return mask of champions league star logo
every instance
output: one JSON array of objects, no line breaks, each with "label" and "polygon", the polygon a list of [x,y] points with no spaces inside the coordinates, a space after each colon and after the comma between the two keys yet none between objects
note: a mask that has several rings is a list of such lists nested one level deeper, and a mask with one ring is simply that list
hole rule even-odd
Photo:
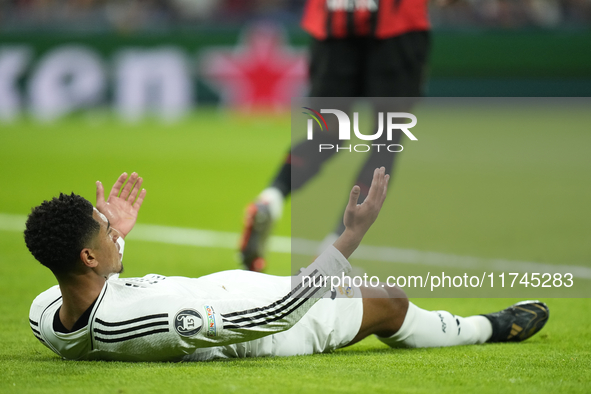
[{"label": "champions league star logo", "polygon": [[224,102],[232,107],[247,110],[253,109],[257,110],[282,109],[288,107],[292,97],[302,95],[307,79],[307,63],[305,51],[301,49],[288,44],[285,31],[274,24],[260,23],[246,28],[242,34],[241,42],[236,47],[215,48],[205,51],[201,58],[201,73],[206,82],[221,94]]},{"label": "champions league star logo", "polygon": [[196,311],[192,309],[185,309],[177,313],[174,320],[175,329],[179,335],[187,337],[191,337],[198,333],[201,329],[203,320],[200,314]]}]

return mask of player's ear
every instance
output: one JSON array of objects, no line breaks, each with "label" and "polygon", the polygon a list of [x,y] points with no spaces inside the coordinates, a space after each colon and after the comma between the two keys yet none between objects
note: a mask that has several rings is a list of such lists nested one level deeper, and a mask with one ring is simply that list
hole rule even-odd
[{"label": "player's ear", "polygon": [[81,260],[84,265],[90,268],[94,268],[98,265],[98,261],[96,258],[95,252],[92,249],[88,248],[84,248],[80,253],[80,258]]}]

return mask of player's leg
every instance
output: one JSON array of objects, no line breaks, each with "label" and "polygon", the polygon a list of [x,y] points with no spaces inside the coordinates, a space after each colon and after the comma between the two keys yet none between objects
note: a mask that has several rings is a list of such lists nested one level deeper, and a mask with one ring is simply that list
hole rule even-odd
[{"label": "player's leg", "polygon": [[[314,140],[306,140],[293,147],[286,157],[271,185],[262,191],[254,202],[247,207],[240,248],[241,260],[244,268],[261,273],[265,266],[264,254],[267,241],[274,223],[281,218],[285,198],[293,191],[299,189],[319,172],[323,163],[333,155],[332,151],[317,152],[318,144],[326,144],[339,145],[338,134],[334,132],[315,132]],[[331,130],[330,120],[326,120]]]},{"label": "player's leg", "polygon": [[[247,208],[244,228],[240,248],[242,262],[245,268],[255,271],[262,271],[265,265],[263,254],[266,242],[274,222],[280,218],[285,198],[292,192],[303,186],[319,172],[323,164],[334,155],[330,152],[316,152],[319,143],[338,145],[338,123],[335,116],[326,117],[329,132],[315,132],[314,140],[305,140],[295,145],[286,156],[271,184]],[[362,47],[360,39],[314,40],[311,45],[310,77],[311,81],[311,97],[354,97],[359,95],[360,69],[359,65],[362,57],[358,55]],[[316,106],[312,100],[312,107]]]},{"label": "player's leg", "polygon": [[363,315],[360,329],[358,333],[349,345],[353,344],[372,334],[387,337],[395,334],[403,324],[409,305],[409,301],[404,292],[399,287],[391,288],[382,288],[360,287],[362,296],[363,310]]},{"label": "player's leg", "polygon": [[[426,69],[430,46],[429,32],[413,32],[399,36],[386,39],[370,39],[364,65],[362,95],[366,97],[384,98],[372,102],[373,124],[377,126],[377,114],[391,112],[410,112],[413,106],[424,93],[426,78]],[[373,149],[356,177],[355,184],[360,186],[361,190],[359,202],[363,202],[367,195],[373,174],[373,169],[384,166],[392,178],[395,169],[395,165],[400,154],[383,149]],[[381,138],[371,143],[384,145],[399,144],[402,139],[402,131],[394,130],[392,134],[392,139],[388,141],[385,132]],[[334,233],[328,236],[325,243],[331,243],[345,230],[340,215]]]},{"label": "player's leg", "polygon": [[[351,38],[349,39],[332,39],[322,40],[312,39],[310,47],[310,61],[309,70],[311,89],[310,94],[312,107],[316,107],[315,98],[335,97],[348,98],[356,97],[362,95],[363,71],[363,59],[365,39]],[[284,197],[303,186],[318,173],[323,163],[332,157],[332,152],[325,152],[321,155],[316,154],[319,143],[338,144],[338,123],[336,117],[327,115],[326,120],[329,132],[319,133],[315,125],[314,141],[305,140],[293,146],[271,185],[281,191]],[[352,103],[344,102],[341,110],[346,111],[351,107]]]},{"label": "player's leg", "polygon": [[428,311],[420,308],[408,301],[403,291],[398,288],[374,288],[362,287],[363,303],[363,317],[359,332],[351,342],[352,344],[372,334],[376,335],[381,341],[392,347],[438,347],[473,344],[480,344],[486,342],[522,341],[537,333],[545,324],[549,316],[549,311],[545,304],[535,301],[528,301],[516,304],[502,311],[490,314],[465,317],[458,316],[446,311]]},{"label": "player's leg", "polygon": [[[372,119],[377,129],[377,122],[378,113],[383,113],[385,118],[387,112],[410,112],[414,105],[423,94],[425,83],[425,71],[429,50],[429,36],[427,32],[414,32],[386,39],[374,39],[368,40],[368,48],[363,78],[364,82],[363,96],[371,97]],[[389,174],[393,173],[395,162],[399,154],[391,152],[385,149],[373,149],[357,176],[355,184],[360,185],[369,185],[373,176],[373,171],[372,166],[378,165],[374,168],[385,167]],[[402,135],[401,130],[394,130],[390,141],[385,132],[373,143],[387,145],[400,143]],[[364,195],[362,186],[361,202],[365,199],[367,191]],[[401,123],[407,120],[402,118]]]},{"label": "player's leg", "polygon": [[377,335],[380,340],[393,347],[437,347],[485,343],[492,334],[492,327],[488,319],[483,316],[460,317],[445,311],[426,311],[409,302],[400,288],[370,288],[366,287],[361,289],[363,296],[363,304],[364,310],[362,324],[358,335],[354,340],[359,340],[371,334]]}]

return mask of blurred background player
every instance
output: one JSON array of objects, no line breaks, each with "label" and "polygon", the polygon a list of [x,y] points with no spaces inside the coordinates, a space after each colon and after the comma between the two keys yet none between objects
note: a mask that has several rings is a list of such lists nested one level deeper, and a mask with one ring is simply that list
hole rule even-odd
[{"label": "blurred background player", "polygon": [[[331,97],[351,98],[341,110],[346,112],[354,103],[354,98],[367,97],[393,97],[408,98],[395,103],[388,103],[387,108],[382,108],[379,103],[372,103],[372,113],[392,111],[409,112],[414,99],[423,95],[430,44],[428,9],[428,0],[356,0],[350,1],[328,0],[307,0],[302,21],[302,28],[311,35],[309,74],[311,87],[310,94],[313,109],[314,98]],[[247,208],[240,247],[242,263],[247,269],[260,272],[266,266],[263,255],[266,241],[273,224],[282,214],[284,199],[292,192],[302,187],[320,171],[322,164],[334,154],[335,150],[320,153],[315,150],[319,143],[339,145],[336,117],[326,116],[327,128],[330,132],[315,133],[314,140],[306,140],[292,147],[271,184]],[[360,202],[366,198],[374,168],[383,166],[392,174],[396,155],[383,149],[372,151],[357,176],[355,183],[361,187]],[[331,244],[344,230],[342,220],[338,220],[334,232],[328,235],[323,244]],[[386,132],[375,143],[399,144],[402,132],[394,129],[392,140],[386,142]],[[452,2],[443,0],[437,3],[443,5]]]}]

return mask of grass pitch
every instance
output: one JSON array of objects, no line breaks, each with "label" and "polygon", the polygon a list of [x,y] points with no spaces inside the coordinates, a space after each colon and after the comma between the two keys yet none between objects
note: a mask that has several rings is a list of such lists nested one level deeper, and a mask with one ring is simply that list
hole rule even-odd
[{"label": "grass pitch", "polygon": [[[330,354],[285,358],[272,358],[190,363],[65,362],[41,345],[31,334],[27,321],[29,305],[37,294],[56,283],[53,276],[30,256],[19,232],[0,230],[0,393],[67,393],[254,392],[404,392],[415,393],[478,392],[482,393],[585,392],[591,391],[591,302],[587,299],[543,299],[551,309],[551,318],[542,332],[522,344],[502,344],[435,349],[391,350],[373,338]],[[244,207],[268,182],[289,146],[289,116],[251,117],[202,110],[177,126],[148,121],[138,125],[125,125],[109,117],[79,115],[50,125],[39,125],[26,120],[0,127],[0,213],[26,214],[32,206],[61,192],[75,191],[94,202],[94,180],[110,185],[122,171],[137,171],[143,176],[148,193],[138,222],[145,223],[239,232]],[[451,156],[436,148],[454,140],[453,134],[438,136],[426,151],[402,155],[389,199],[398,203],[387,205],[379,221],[396,224],[388,234],[394,246],[479,256],[573,265],[589,265],[591,257],[589,242],[590,161],[586,152],[591,136],[563,127],[559,135],[533,127],[516,136],[485,126],[463,143],[473,146],[512,141],[512,148],[477,155],[469,149],[456,149]],[[135,241],[127,243],[125,259],[126,277],[150,274],[197,276],[221,270],[237,268],[235,250],[202,248]],[[510,306],[514,299],[414,299],[421,308],[447,310],[460,315],[486,313]],[[289,255],[274,253],[269,256],[269,274],[289,273]],[[290,217],[286,214],[274,231],[279,235],[290,235]],[[539,125],[558,123],[550,114],[541,114]],[[434,205],[427,185],[436,186],[439,198]],[[381,242],[383,232],[376,232],[368,241]],[[326,172],[336,171],[338,164],[328,164]]]}]

